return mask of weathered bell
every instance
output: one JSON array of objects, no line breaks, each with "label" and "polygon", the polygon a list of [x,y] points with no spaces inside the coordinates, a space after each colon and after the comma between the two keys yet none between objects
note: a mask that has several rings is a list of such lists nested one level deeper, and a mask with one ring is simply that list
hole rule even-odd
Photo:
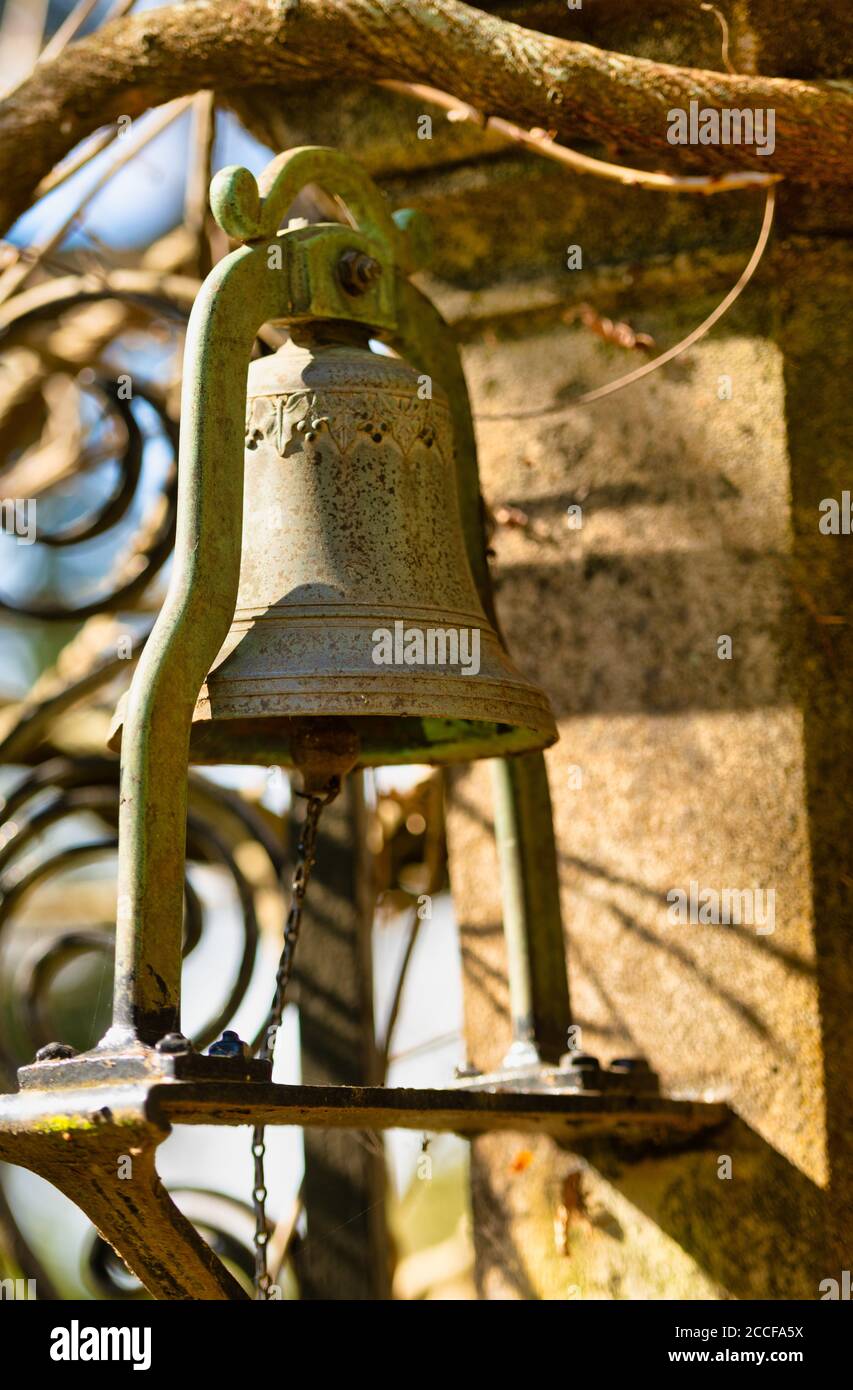
[{"label": "weathered bell", "polygon": [[356,766],[414,762],[443,763],[541,748],[556,739],[554,722],[546,697],[517,671],[485,616],[468,565],[458,507],[450,417],[446,398],[436,386],[425,400],[424,379],[399,359],[377,354],[342,333],[330,342],[307,330],[274,354],[253,363],[249,370],[242,552],[239,591],[232,628],[197,700],[190,759],[201,762],[291,763],[304,740],[357,742]]}]

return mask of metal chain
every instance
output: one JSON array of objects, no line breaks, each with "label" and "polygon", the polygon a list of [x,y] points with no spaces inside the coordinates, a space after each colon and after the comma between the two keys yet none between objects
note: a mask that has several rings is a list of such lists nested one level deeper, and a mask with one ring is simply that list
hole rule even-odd
[{"label": "metal chain", "polygon": [[[276,975],[276,986],[258,1054],[259,1059],[273,1061],[277,1031],[281,1025],[287,988],[292,975],[294,956],[300,933],[304,898],[315,862],[319,818],[322,811],[340,792],[340,778],[333,778],[324,793],[294,793],[307,801],[307,808],[297,847],[297,859],[291,882],[290,904],[284,932],[283,946]],[[254,1160],[253,1202],[255,1218],[254,1250],[255,1256],[254,1284],[256,1300],[267,1301],[272,1278],[267,1267],[267,1247],[269,1236],[265,1207],[267,1194],[264,1166],[265,1148],[265,1125],[256,1125],[253,1130],[252,1153]]]}]

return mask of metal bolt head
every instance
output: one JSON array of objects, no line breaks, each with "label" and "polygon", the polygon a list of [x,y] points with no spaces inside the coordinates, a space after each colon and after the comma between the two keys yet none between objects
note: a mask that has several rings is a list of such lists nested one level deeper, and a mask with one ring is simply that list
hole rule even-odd
[{"label": "metal bolt head", "polygon": [[73,1046],[58,1042],[51,1042],[38,1050],[35,1056],[35,1062],[49,1062],[71,1058],[79,1054]]},{"label": "metal bolt head", "polygon": [[539,1066],[541,1061],[537,1046],[532,1040],[524,1038],[515,1038],[501,1063],[501,1070],[528,1070]]},{"label": "metal bolt head", "polygon": [[214,1056],[247,1057],[248,1053],[247,1044],[240,1039],[238,1034],[232,1030],[225,1030],[220,1039],[209,1047],[208,1055]]},{"label": "metal bolt head", "polygon": [[192,1044],[183,1034],[175,1032],[166,1035],[157,1041],[155,1048],[158,1052],[169,1055],[175,1055],[187,1053],[192,1049]]},{"label": "metal bolt head", "polygon": [[642,1072],[647,1074],[650,1070],[648,1061],[642,1057],[631,1057],[627,1058],[617,1058],[612,1060],[610,1064],[610,1069],[615,1071],[635,1073]]},{"label": "metal bolt head", "polygon": [[338,263],[338,274],[341,284],[347,293],[354,295],[364,294],[376,281],[382,273],[382,266],[375,258],[361,251],[350,249],[342,253]]},{"label": "metal bolt head", "polygon": [[660,1085],[658,1077],[645,1057],[640,1057],[616,1058],[611,1062],[608,1072],[611,1084],[620,1089],[631,1091],[635,1093],[660,1094]]},{"label": "metal bolt head", "polygon": [[595,1071],[600,1069],[600,1065],[598,1059],[591,1054],[575,1053],[569,1055],[569,1066],[577,1070],[590,1071]]}]

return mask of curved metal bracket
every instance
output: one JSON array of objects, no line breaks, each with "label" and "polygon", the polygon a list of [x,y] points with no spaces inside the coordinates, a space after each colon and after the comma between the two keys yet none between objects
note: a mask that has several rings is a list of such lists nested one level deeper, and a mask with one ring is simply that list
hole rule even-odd
[{"label": "curved metal bracket", "polygon": [[[337,151],[305,146],[277,157],[257,182],[247,170],[225,169],[212,181],[211,200],[222,228],[249,243],[223,260],[206,279],[190,317],[185,355],[175,565],[166,601],[143,653],[129,695],[122,748],[119,888],[113,1025],[101,1046],[111,1049],[135,1038],[150,1043],[178,1029],[187,769],[192,715],[197,693],[229,630],[237,596],[242,528],[243,436],[248,365],[254,337],[264,321],[335,318],[368,324],[444,387],[450,399],[454,423],[460,508],[471,569],[487,615],[496,620],[488,570],[474,433],[464,375],[455,339],[437,311],[404,277],[426,251],[421,219],[410,213],[391,215],[367,174]],[[549,1061],[561,1054],[568,1025],[568,997],[547,782],[543,758],[538,754],[495,766],[498,783],[498,834],[505,887],[513,1012],[517,1039],[532,1040]],[[357,230],[333,224],[277,230],[296,193],[313,182],[342,197],[359,223]],[[357,298],[347,293],[336,272],[342,251],[354,246],[377,258],[382,271],[375,285]],[[545,890],[531,895],[527,880],[533,868],[548,881]]]},{"label": "curved metal bracket", "polygon": [[280,230],[283,218],[299,193],[309,184],[316,184],[343,202],[360,228],[381,250],[387,263],[397,265],[408,275],[427,262],[429,251],[429,229],[425,217],[409,210],[399,216],[391,214],[382,194],[362,167],[335,149],[318,146],[304,146],[285,151],[268,164],[257,182],[248,169],[231,165],[217,172],[210,186],[210,203],[218,224],[232,238],[247,244],[270,238]]},{"label": "curved metal bracket", "polygon": [[249,1296],[171,1199],[155,1169],[156,1148],[170,1134],[170,1125],[143,1084],[103,1086],[65,1095],[51,1089],[0,1098],[0,1159],[25,1167],[48,1180],[82,1210],[155,1298],[166,1300],[247,1300]]},{"label": "curved metal bracket", "polygon": [[243,481],[243,427],[248,364],[256,331],[279,305],[275,280],[265,268],[264,251],[241,249],[222,261],[206,280],[194,306],[188,328],[182,401],[177,526],[174,567],[165,602],[141,657],[129,692],[122,745],[116,962],[113,1027],[103,1042],[113,1046],[136,1036],[149,1043],[178,1028],[189,734],[196,694],[230,626],[239,576]]},{"label": "curved metal bracket", "polygon": [[[247,170],[223,170],[214,181],[214,203],[224,229],[252,240],[219,263],[205,281],[190,315],[184,361],[175,560],[166,600],[139,662],[127,700],[122,743],[117,930],[113,1025],[100,1046],[112,1050],[135,1038],[150,1044],[179,1027],[182,904],[190,726],[197,693],[227,634],[237,599],[242,529],[245,406],[248,367],[255,335],[264,323],[275,319],[343,318],[389,332],[395,328],[394,273],[398,254],[410,263],[418,251],[417,222],[394,222],[366,175],[334,151],[304,147],[274,160],[261,180],[264,198]],[[294,194],[308,182],[326,183],[344,195],[364,225],[356,229],[338,225],[299,227],[277,235],[277,226]],[[377,258],[383,270],[376,283],[357,297],[347,293],[336,272],[342,252],[353,247]]]}]

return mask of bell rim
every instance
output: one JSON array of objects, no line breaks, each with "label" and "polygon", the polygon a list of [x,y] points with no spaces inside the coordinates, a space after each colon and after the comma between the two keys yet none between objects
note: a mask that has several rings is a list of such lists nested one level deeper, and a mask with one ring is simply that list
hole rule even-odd
[{"label": "bell rim", "polygon": [[345,674],[285,675],[263,672],[255,676],[212,673],[200,687],[193,716],[194,722],[247,717],[250,705],[273,716],[323,717],[368,714],[381,717],[456,718],[486,718],[499,723],[514,723],[513,713],[528,717],[535,714],[551,726],[555,720],[546,694],[515,669],[505,667],[495,676],[433,673],[421,667],[415,670],[395,668],[392,686],[387,673],[356,670]]},{"label": "bell rim", "polygon": [[[361,747],[352,769],[419,764],[446,767],[491,758],[507,758],[544,750],[555,743],[560,735],[553,721],[548,730],[524,724],[498,723],[485,720],[417,719],[371,716],[344,716],[340,722],[359,738]],[[190,762],[201,765],[231,763],[252,765],[294,767],[291,745],[294,727],[314,717],[322,725],[324,716],[289,717],[204,720],[193,723],[189,752]],[[376,727],[384,725],[389,738],[376,737]],[[334,726],[337,717],[327,716],[325,722]],[[243,732],[247,724],[251,732]]]}]

